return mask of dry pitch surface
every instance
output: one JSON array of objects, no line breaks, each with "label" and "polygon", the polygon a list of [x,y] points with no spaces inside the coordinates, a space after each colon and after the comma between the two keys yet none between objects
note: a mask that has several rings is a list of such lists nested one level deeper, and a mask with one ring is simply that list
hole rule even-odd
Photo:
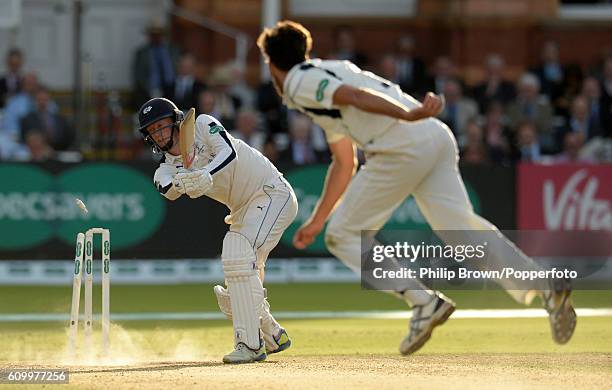
[{"label": "dry pitch surface", "polygon": [[[91,360],[87,366],[70,363],[65,354],[65,336],[61,328],[8,328],[0,334],[0,342],[6,349],[0,352],[0,370],[8,368],[67,368],[71,370],[70,384],[44,387],[66,389],[132,389],[273,388],[377,388],[446,389],[450,388],[593,389],[612,388],[612,318],[583,318],[573,340],[567,346],[557,346],[551,341],[546,319],[465,319],[453,320],[436,330],[432,339],[417,355],[403,358],[396,352],[398,343],[404,335],[406,320],[297,320],[284,322],[294,341],[292,348],[261,363],[232,366],[222,364],[219,359],[231,344],[231,329],[225,322],[213,322],[215,326],[202,327],[203,323],[179,323],[169,327],[162,322],[149,327],[124,328],[114,324],[113,360],[101,366],[100,360]],[[14,385],[15,389],[42,388],[38,386]]]},{"label": "dry pitch surface", "polygon": [[[241,388],[346,388],[371,389],[396,388],[425,389],[482,388],[595,389],[612,388],[612,317],[579,317],[576,333],[568,345],[558,346],[552,342],[547,318],[460,319],[452,317],[447,323],[436,329],[431,340],[415,356],[403,357],[397,353],[398,343],[407,332],[407,319],[309,319],[282,320],[293,341],[292,348],[280,354],[271,356],[264,362],[250,365],[228,366],[220,363],[222,355],[228,352],[232,344],[232,330],[229,321],[137,321],[113,323],[111,331],[111,361],[103,365],[100,360],[72,359],[66,354],[67,324],[59,322],[41,323],[24,322],[0,323],[0,368],[54,367],[71,370],[70,384],[44,387],[63,389],[165,389]],[[348,310],[403,309],[392,297],[360,291],[358,286],[332,285],[287,286],[274,285],[275,310]],[[113,310],[120,313],[216,310],[216,303],[210,292],[210,286],[118,287],[113,289]],[[68,313],[70,292],[67,288],[0,288],[0,313]],[[476,291],[474,297],[461,297],[460,291],[453,294],[461,308],[504,308],[508,298],[493,291]],[[610,293],[598,291],[591,294],[576,294],[578,307],[610,307]],[[42,386],[14,385],[14,389],[43,388]]]},{"label": "dry pitch surface", "polygon": [[[566,355],[544,354],[487,354],[465,355],[419,355],[409,358],[394,356],[385,357],[364,355],[353,356],[273,357],[262,363],[234,366],[224,365],[216,361],[180,362],[160,362],[116,367],[112,366],[72,367],[70,385],[56,385],[65,389],[81,388],[94,389],[139,389],[264,388],[397,388],[426,389],[459,388],[507,388],[602,389],[612,387],[612,354],[583,353]],[[15,385],[21,389],[31,386]],[[13,365],[2,365],[7,368]]]}]

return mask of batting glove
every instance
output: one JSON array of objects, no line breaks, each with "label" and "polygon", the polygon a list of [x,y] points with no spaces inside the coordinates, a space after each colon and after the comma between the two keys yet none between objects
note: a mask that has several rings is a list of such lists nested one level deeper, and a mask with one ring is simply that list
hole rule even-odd
[{"label": "batting glove", "polygon": [[175,178],[174,178],[172,183],[173,185],[172,187],[180,194],[184,194],[186,193],[186,189],[182,181]]},{"label": "batting glove", "polygon": [[173,183],[177,188],[181,187],[190,198],[197,198],[203,195],[211,189],[213,184],[212,175],[205,169],[190,171],[180,172],[175,175]]}]

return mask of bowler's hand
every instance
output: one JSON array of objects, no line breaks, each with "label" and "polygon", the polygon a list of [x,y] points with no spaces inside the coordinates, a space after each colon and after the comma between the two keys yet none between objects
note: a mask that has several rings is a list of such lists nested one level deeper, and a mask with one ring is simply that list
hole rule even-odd
[{"label": "bowler's hand", "polygon": [[406,120],[411,121],[417,121],[419,120],[437,116],[443,109],[445,104],[444,99],[442,95],[437,95],[431,92],[428,92],[425,97],[422,103],[422,106],[409,111],[407,114]]},{"label": "bowler's hand", "polygon": [[441,113],[444,107],[445,103],[444,96],[442,95],[437,95],[431,92],[428,92],[425,97],[422,103],[424,112],[430,116],[436,116]]},{"label": "bowler's hand", "polygon": [[316,238],[323,228],[324,224],[317,223],[310,220],[300,227],[295,234],[293,240],[293,245],[298,249],[303,249],[312,244]]}]

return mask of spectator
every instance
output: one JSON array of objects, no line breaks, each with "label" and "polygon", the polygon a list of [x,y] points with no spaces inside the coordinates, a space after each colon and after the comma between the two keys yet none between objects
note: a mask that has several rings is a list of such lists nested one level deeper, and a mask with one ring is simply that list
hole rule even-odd
[{"label": "spectator", "polygon": [[598,136],[599,134],[596,129],[590,127],[591,121],[589,117],[589,111],[588,100],[583,96],[578,96],[572,101],[571,114],[567,121],[565,127],[562,132],[562,134],[569,133],[569,132],[574,133],[581,134],[583,140],[588,141],[594,137]]},{"label": "spectator", "polygon": [[314,164],[323,160],[322,153],[316,151],[312,143],[311,134],[311,129],[312,123],[310,119],[303,114],[295,113],[290,117],[289,126],[290,141],[287,148],[280,153],[279,157],[280,161],[287,162],[291,162],[298,165]]},{"label": "spectator", "polygon": [[537,77],[529,73],[525,73],[520,79],[518,85],[518,93],[517,100],[508,106],[507,111],[511,127],[516,128],[521,123],[525,121],[529,121],[535,124],[538,137],[547,150],[554,150],[556,147],[554,138],[552,134],[552,123],[553,117],[552,108],[549,103],[548,99],[539,95],[540,85]]},{"label": "spectator", "polygon": [[604,122],[602,106],[603,106],[602,99],[601,87],[598,80],[594,77],[588,77],[584,79],[582,87],[581,94],[587,101],[589,122],[589,128],[593,133],[597,134],[601,133],[603,127],[602,124]]},{"label": "spectator", "polygon": [[3,119],[3,123],[0,127],[0,157],[3,159],[12,159],[17,152],[18,155],[23,147],[19,143],[21,133],[20,120],[35,108],[35,102],[34,95],[38,87],[38,79],[35,73],[27,73],[23,79],[22,90],[8,100],[5,109]]},{"label": "spectator", "polygon": [[23,64],[23,55],[20,49],[13,48],[8,51],[6,59],[7,73],[0,78],[0,108],[4,107],[8,99],[21,91],[22,79],[21,69]]},{"label": "spectator", "polygon": [[259,130],[259,116],[256,111],[249,109],[241,109],[238,113],[235,122],[235,128],[231,132],[232,136],[241,140],[261,152],[263,153],[266,136],[264,133]]},{"label": "spectator", "polygon": [[605,163],[612,163],[612,133],[608,131],[607,135],[599,137],[594,138],[585,145],[580,152],[580,156],[589,160],[590,161]]},{"label": "spectator", "polygon": [[580,155],[580,151],[584,143],[584,138],[582,134],[578,133],[570,133],[572,132],[564,134],[563,145],[563,149],[561,153],[555,156],[554,161],[556,163],[591,162],[591,161],[588,157]]},{"label": "spectator", "polygon": [[554,102],[561,96],[565,75],[565,70],[559,61],[559,48],[557,43],[553,41],[546,41],[542,49],[541,63],[532,69],[532,73],[536,75],[540,83],[541,92],[549,98],[549,101]]},{"label": "spectator", "polygon": [[338,26],[334,32],[334,36],[335,52],[329,56],[333,59],[352,61],[356,66],[362,67],[366,66],[368,62],[367,57],[356,49],[354,33],[351,27],[347,26]]},{"label": "spectator", "polygon": [[263,126],[269,133],[276,134],[286,131],[287,125],[287,110],[282,103],[278,93],[276,91],[272,81],[267,81],[258,86],[256,98],[256,108],[262,113],[264,120]]},{"label": "spectator", "polygon": [[53,148],[49,144],[46,137],[41,131],[35,130],[30,130],[25,136],[25,144],[28,150],[28,160],[32,162],[42,162],[54,159],[54,155]]},{"label": "spectator", "polygon": [[33,131],[42,133],[50,147],[56,151],[66,150],[73,144],[75,136],[74,131],[65,118],[58,113],[50,99],[48,91],[43,87],[39,87],[35,93],[35,108],[21,120],[21,140],[26,141],[28,132]]},{"label": "spectator", "polygon": [[412,35],[404,34],[399,38],[397,47],[396,60],[396,76],[401,89],[408,94],[419,97],[425,93],[424,89],[427,79],[426,69],[423,61],[414,55],[415,45],[415,41]]},{"label": "spectator", "polygon": [[227,65],[231,75],[231,84],[228,91],[228,94],[236,98],[240,101],[240,107],[252,109],[255,107],[255,92],[247,83],[244,76],[245,76],[244,71],[241,67],[235,64]]},{"label": "spectator", "polygon": [[215,68],[215,69],[209,79],[210,90],[214,96],[214,112],[218,113],[218,118],[224,118],[226,127],[230,128],[234,127],[233,122],[238,111],[243,106],[240,98],[231,94],[230,89],[233,82],[232,71],[228,65]]},{"label": "spectator", "polygon": [[542,157],[540,145],[538,139],[536,126],[531,122],[527,121],[520,124],[517,129],[517,141],[520,161],[525,162],[540,162]]},{"label": "spectator", "polygon": [[516,96],[516,89],[512,83],[504,79],[504,61],[502,57],[496,54],[490,54],[487,60],[486,67],[486,78],[482,83],[476,86],[473,93],[479,107],[480,112],[486,112],[489,104],[493,101],[498,101],[505,105],[511,102]]},{"label": "spectator", "polygon": [[396,57],[392,54],[387,54],[382,56],[379,65],[379,70],[378,74],[382,77],[394,83],[398,84],[399,82],[397,67],[397,61]]},{"label": "spectator", "polygon": [[137,109],[148,100],[154,97],[172,96],[175,77],[175,72],[176,66],[179,56],[179,50],[174,47],[165,41],[164,37],[166,30],[162,22],[158,20],[154,20],[148,26],[146,30],[148,37],[148,43],[137,49],[132,66],[132,74],[134,85],[134,96],[135,108]]},{"label": "spectator", "polygon": [[463,96],[461,84],[455,79],[449,79],[444,84],[444,95],[446,102],[444,109],[440,115],[440,119],[444,121],[450,128],[458,139],[460,146],[464,141],[464,136],[467,123],[478,115],[478,109],[476,104],[473,100]]},{"label": "spectator", "polygon": [[564,80],[560,90],[560,95],[552,102],[555,109],[555,113],[560,116],[567,118],[570,114],[572,102],[575,96],[579,95],[581,90],[583,79],[582,69],[577,65],[571,65],[566,67]]},{"label": "spectator", "polygon": [[489,103],[484,125],[485,142],[489,149],[491,159],[494,163],[501,164],[505,164],[509,162],[509,158],[513,154],[512,149],[513,141],[511,135],[511,133],[506,125],[502,104],[499,102],[493,101]]},{"label": "spectator", "polygon": [[601,82],[602,88],[602,98],[601,103],[602,117],[602,127],[606,133],[606,134],[610,134],[612,131],[612,55],[605,58],[603,69],[603,73]]},{"label": "spectator", "polygon": [[184,54],[179,61],[176,79],[173,90],[173,100],[179,109],[186,111],[191,108],[197,106],[198,98],[201,91],[206,88],[205,84],[199,81],[196,75],[196,61],[192,54]]},{"label": "spectator", "polygon": [[588,68],[588,74],[600,80],[603,76],[606,59],[612,55],[612,46],[608,46],[602,48],[594,63],[591,63]]},{"label": "spectator", "polygon": [[466,125],[466,129],[464,145],[461,150],[461,163],[468,164],[474,165],[479,164],[485,164],[490,161],[488,149],[484,141],[483,130],[475,120],[470,120]]},{"label": "spectator", "polygon": [[219,102],[217,94],[208,88],[200,93],[196,110],[198,114],[208,114],[218,119],[226,128],[233,128],[233,120],[235,113],[233,105],[228,106],[227,101],[223,100]]},{"label": "spectator", "polygon": [[439,94],[444,93],[445,83],[449,80],[456,79],[457,73],[455,66],[452,62],[448,57],[443,56],[436,58],[434,66],[433,75],[429,83],[428,91],[433,91]]},{"label": "spectator", "polygon": [[265,140],[263,147],[263,149],[262,154],[269,159],[272,163],[276,164],[279,160],[279,152],[273,137],[272,135],[268,135]]},{"label": "spectator", "polygon": [[215,95],[212,90],[208,89],[204,89],[198,97],[198,105],[196,109],[197,114],[205,114],[213,116],[218,119],[221,120],[220,116],[220,112],[215,111],[216,106]]}]

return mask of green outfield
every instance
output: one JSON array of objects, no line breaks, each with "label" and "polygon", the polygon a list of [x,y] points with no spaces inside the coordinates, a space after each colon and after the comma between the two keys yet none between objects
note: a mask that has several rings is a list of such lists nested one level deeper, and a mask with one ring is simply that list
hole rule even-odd
[{"label": "green outfield", "polygon": [[[395,298],[382,292],[363,290],[356,283],[297,283],[293,284],[268,284],[268,295],[273,311],[297,311],[330,310],[340,311],[367,310],[404,310],[407,306]],[[182,285],[111,285],[111,312],[116,313],[143,312],[177,312],[214,311],[218,309],[212,290],[213,284],[186,284]],[[0,313],[68,313],[70,309],[71,286],[0,286]],[[482,290],[480,291],[450,291],[446,292],[457,304],[458,309],[485,309],[518,308],[525,307],[514,302],[503,290]],[[573,297],[576,307],[612,307],[612,291],[574,291]],[[99,312],[100,308],[100,288],[97,284],[94,288],[94,309]],[[539,302],[534,302],[531,307],[539,307]]]},{"label": "green outfield", "polygon": [[[462,371],[462,364],[473,365],[491,374],[498,371],[514,375],[529,370],[519,384],[531,384],[530,370],[541,370],[549,376],[564,368],[563,375],[579,379],[587,388],[612,381],[612,317],[579,317],[576,334],[568,345],[558,346],[552,342],[547,318],[451,318],[446,324],[436,329],[432,339],[417,355],[408,358],[400,357],[397,348],[408,327],[407,319],[290,319],[282,321],[293,340],[293,347],[279,355],[271,355],[267,361],[276,365],[261,364],[263,370],[280,370],[274,374],[292,381],[297,371],[308,369],[312,375],[324,377],[335,366],[350,384],[370,362],[379,368],[353,385],[370,385],[370,380],[386,378],[382,366],[395,370],[405,365],[411,370],[398,373],[394,380],[412,375],[429,362],[441,362],[451,375],[473,384],[475,374]],[[235,369],[216,365],[232,345],[231,323],[225,320],[153,321],[114,321],[111,331],[111,361],[95,361],[96,370],[83,368],[70,359],[66,351],[66,322],[0,322],[0,367],[19,367],[24,364],[71,366],[76,370],[75,380],[85,388],[98,387],[94,379],[100,374],[120,388],[122,383],[114,382],[117,372],[144,380],[142,372],[149,370],[174,376],[179,382],[186,373],[216,384]],[[362,290],[355,284],[273,284],[269,286],[269,296],[273,311],[332,311],[405,310],[406,306],[387,294]],[[176,286],[112,286],[111,311],[117,313],[211,312],[217,310],[211,285],[180,285]],[[26,313],[68,313],[70,306],[70,287],[4,286],[0,288],[0,315]],[[456,291],[447,293],[457,302],[458,309],[493,309],[520,308],[503,291]],[[605,291],[577,291],[574,300],[578,308],[612,308],[612,293]],[[435,374],[431,371],[416,378],[415,384],[442,386],[441,382],[419,382]],[[565,376],[551,376],[549,385],[564,387]],[[99,295],[95,295],[95,310],[99,312]],[[100,364],[127,368],[104,369]],[[257,376],[261,373],[249,367],[248,371]],[[399,383],[382,381],[392,387]]]}]

